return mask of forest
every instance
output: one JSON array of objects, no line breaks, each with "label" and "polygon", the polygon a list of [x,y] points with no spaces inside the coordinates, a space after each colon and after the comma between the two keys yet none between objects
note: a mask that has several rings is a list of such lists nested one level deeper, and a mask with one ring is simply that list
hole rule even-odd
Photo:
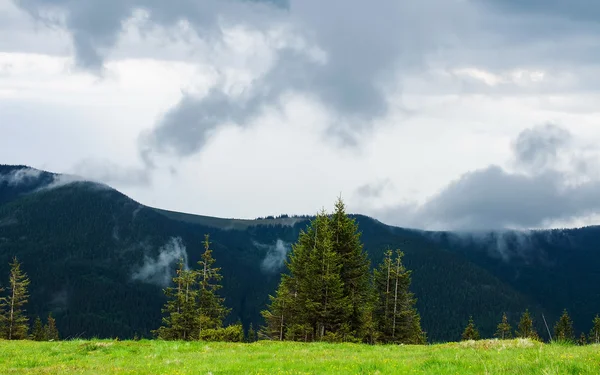
[{"label": "forest", "polygon": [[[15,255],[30,279],[27,316],[32,326],[39,316],[44,327],[50,314],[62,338],[153,338],[165,315],[162,310],[169,299],[163,290],[172,284],[180,255],[184,255],[190,268],[197,267],[204,251],[204,237],[209,234],[215,265],[221,275],[219,295],[228,313],[223,318],[223,327],[241,324],[244,334],[251,328],[272,338],[277,326],[270,323],[271,333],[261,330],[270,314],[276,315],[279,302],[290,292],[290,280],[301,283],[302,277],[292,277],[288,267],[307,263],[291,256],[301,243],[321,238],[310,231],[319,215],[295,218],[283,215],[271,219],[238,221],[172,213],[144,206],[108,187],[86,182],[79,182],[46,188],[57,176],[44,172],[12,184],[0,181],[0,275],[8,275]],[[525,311],[529,311],[533,327],[543,341],[548,341],[566,308],[571,318],[576,341],[584,332],[588,337],[600,305],[600,298],[593,290],[599,279],[600,255],[595,251],[599,229],[594,227],[566,230],[528,232],[526,242],[519,233],[488,233],[475,236],[442,232],[427,232],[388,226],[366,216],[346,215],[360,237],[359,244],[369,263],[367,277],[371,290],[378,270],[392,250],[391,264],[396,260],[397,249],[403,253],[401,264],[410,275],[409,290],[416,302],[414,306],[429,343],[460,340],[471,318],[481,337],[493,337],[504,316],[515,329]],[[283,335],[296,340],[344,337],[349,340],[365,340],[359,324],[343,328],[328,320],[320,323],[318,309],[306,314],[291,314],[301,320],[290,322]],[[354,311],[353,296],[341,305],[340,313],[355,320],[365,312]],[[15,173],[25,167],[0,166],[0,174]],[[8,291],[8,277],[0,278],[0,285]],[[375,302],[370,302],[373,320],[377,320]],[[342,297],[347,297],[348,290],[342,289]],[[496,251],[501,241],[503,253]]]}]

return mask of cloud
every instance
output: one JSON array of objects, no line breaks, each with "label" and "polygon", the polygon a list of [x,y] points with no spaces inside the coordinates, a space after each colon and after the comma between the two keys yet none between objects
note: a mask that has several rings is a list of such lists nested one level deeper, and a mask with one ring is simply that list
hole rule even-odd
[{"label": "cloud", "polygon": [[[207,0],[200,2],[187,0],[171,4],[156,0],[138,1],[110,0],[106,1],[26,0],[19,3],[22,8],[39,18],[46,13],[61,15],[56,22],[71,33],[79,65],[98,70],[116,44],[124,23],[138,12],[144,12],[144,27],[151,28],[157,26],[177,29],[184,22],[215,47],[224,45],[229,30],[241,27],[267,41],[266,70],[254,77],[244,90],[244,96],[232,94],[222,82],[204,96],[193,98],[187,94],[155,124],[154,130],[143,138],[142,152],[146,155],[150,152],[162,153],[168,150],[183,157],[200,151],[214,129],[228,123],[246,127],[265,107],[275,106],[286,92],[300,92],[322,104],[334,114],[335,119],[330,125],[326,135],[344,144],[357,145],[362,132],[371,130],[373,120],[387,114],[389,107],[388,93],[396,89],[395,74],[399,67],[407,74],[424,66],[426,53],[438,50],[448,37],[445,28],[452,28],[456,37],[466,32],[460,19],[474,17],[474,12],[461,3],[436,0],[426,0],[418,3],[401,1],[377,0],[373,2],[343,1],[292,0],[287,3]],[[244,59],[248,54],[247,48],[237,52],[234,48],[228,61]],[[215,67],[222,77],[228,69],[226,65]]]},{"label": "cloud", "polygon": [[151,168],[144,168],[124,167],[108,160],[91,159],[87,159],[76,164],[73,169],[74,173],[95,181],[100,181],[107,184],[116,184],[120,186],[140,185],[145,186],[151,184]]},{"label": "cloud", "polygon": [[287,243],[280,239],[278,239],[274,245],[267,245],[254,242],[254,244],[256,247],[267,251],[264,259],[261,264],[261,269],[266,273],[276,273],[280,271],[284,265],[287,255],[290,250],[290,244]]},{"label": "cloud", "polygon": [[568,130],[552,124],[535,127],[531,129],[527,129],[520,133],[513,145],[516,161],[519,165],[524,167],[533,171],[541,171],[547,167],[551,167],[556,164],[559,152],[567,147],[572,139],[572,135]]},{"label": "cloud", "polygon": [[[520,165],[527,167],[526,172],[518,171],[509,171],[497,165],[493,165],[467,173],[449,184],[438,193],[421,205],[406,205],[384,210],[380,214],[387,220],[393,223],[403,223],[409,226],[431,229],[454,230],[482,230],[543,228],[560,221],[567,221],[580,217],[600,213],[600,180],[592,178],[573,179],[572,173],[578,170],[577,165],[582,162],[580,156],[566,145],[573,142],[571,132],[554,124],[523,130],[513,144],[514,157]],[[593,153],[591,162],[599,156]]]},{"label": "cloud", "polygon": [[32,184],[37,182],[42,175],[42,171],[33,168],[29,168],[25,168],[15,169],[8,173],[4,174],[0,174],[0,183],[5,183],[9,186],[17,186],[23,184]]},{"label": "cloud", "polygon": [[376,182],[366,184],[358,187],[354,193],[363,199],[378,198],[383,194],[385,190],[394,186],[390,179],[384,179],[384,180]]},{"label": "cloud", "polygon": [[64,27],[70,32],[75,52],[76,61],[80,67],[99,71],[102,70],[104,61],[110,53],[111,48],[117,44],[121,32],[126,21],[135,15],[135,11],[143,11],[150,24],[150,29],[155,24],[169,27],[177,24],[182,21],[188,21],[198,33],[218,32],[217,24],[221,14],[226,14],[232,22],[257,22],[262,16],[256,12],[255,8],[265,8],[251,2],[233,1],[205,0],[201,1],[183,0],[176,3],[170,3],[159,0],[92,0],[83,2],[78,0],[19,0],[18,5],[37,19],[49,25]]},{"label": "cloud", "polygon": [[171,238],[169,242],[159,249],[159,254],[157,258],[145,257],[143,265],[132,274],[132,279],[164,287],[170,284],[173,277],[173,269],[175,264],[182,258],[187,269],[188,257],[186,249],[181,238]]}]

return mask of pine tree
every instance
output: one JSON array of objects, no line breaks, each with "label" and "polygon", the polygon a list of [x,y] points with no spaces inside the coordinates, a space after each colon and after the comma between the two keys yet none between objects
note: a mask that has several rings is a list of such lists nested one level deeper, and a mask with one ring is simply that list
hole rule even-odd
[{"label": "pine tree", "polygon": [[58,330],[56,326],[56,322],[51,313],[50,312],[47,319],[47,323],[44,329],[45,333],[45,339],[48,341],[59,341],[60,339]]},{"label": "pine tree", "polygon": [[600,316],[596,315],[593,321],[593,326],[590,332],[589,337],[589,342],[592,343],[596,344],[600,344]]},{"label": "pine tree", "polygon": [[333,245],[333,251],[339,255],[342,264],[340,276],[344,287],[344,295],[348,297],[350,308],[350,315],[348,319],[349,328],[352,335],[360,336],[367,317],[368,311],[373,306],[368,302],[371,295],[370,272],[370,263],[366,252],[360,240],[360,235],[356,221],[347,215],[345,205],[340,197],[335,204],[335,209],[330,222]]},{"label": "pine tree", "polygon": [[213,266],[216,260],[213,257],[210,247],[209,235],[205,235],[204,246],[204,253],[202,254],[201,259],[198,263],[200,267],[198,271],[199,284],[198,285],[198,306],[197,310],[198,336],[203,329],[213,329],[222,328],[223,320],[231,310],[224,306],[224,300],[216,292],[223,287],[219,283],[222,279],[220,272],[220,268]]},{"label": "pine tree", "polygon": [[504,313],[502,317],[502,321],[498,324],[497,329],[495,336],[498,338],[503,340],[512,338],[512,328],[508,321],[508,319],[506,313]]},{"label": "pine tree", "polygon": [[197,326],[196,303],[197,291],[194,289],[196,276],[195,272],[186,269],[183,259],[180,259],[179,265],[175,277],[173,278],[174,286],[165,288],[164,292],[168,299],[162,311],[166,316],[163,317],[163,325],[157,330],[152,332],[160,338],[166,340],[192,340],[197,332]]},{"label": "pine tree", "polygon": [[554,327],[555,340],[560,341],[569,341],[574,342],[574,334],[573,330],[572,321],[565,308],[561,317]]},{"label": "pine tree", "polygon": [[516,333],[517,337],[522,338],[528,338],[536,340],[539,340],[539,337],[533,325],[533,321],[528,310],[528,308],[522,315]]},{"label": "pine tree", "polygon": [[462,335],[462,339],[463,341],[472,340],[478,340],[480,339],[480,335],[475,325],[472,317],[470,317],[469,320],[468,324],[465,329]]},{"label": "pine tree", "polygon": [[375,309],[381,340],[386,343],[425,344],[425,336],[420,325],[420,317],[415,307],[416,301],[413,294],[409,291],[411,280],[411,272],[405,269],[402,263],[403,253],[398,249],[394,259],[392,251],[388,250],[384,255],[384,260],[374,272],[374,279],[377,301]]},{"label": "pine tree", "polygon": [[578,345],[583,346],[587,345],[587,339],[586,335],[582,332],[577,342]]},{"label": "pine tree", "polygon": [[34,325],[32,330],[31,339],[35,341],[46,341],[46,334],[41,320],[38,315],[35,320]]},{"label": "pine tree", "polygon": [[8,296],[0,298],[0,325],[3,329],[1,337],[11,340],[18,340],[27,338],[28,326],[28,319],[25,315],[24,305],[28,302],[28,296],[27,288],[29,284],[29,280],[26,274],[21,270],[21,266],[16,257],[14,257],[11,266],[9,281]]}]

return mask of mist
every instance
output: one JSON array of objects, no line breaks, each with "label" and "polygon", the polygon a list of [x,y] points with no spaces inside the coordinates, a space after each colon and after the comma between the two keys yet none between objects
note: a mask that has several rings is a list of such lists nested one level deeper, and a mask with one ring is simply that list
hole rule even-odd
[{"label": "mist", "polygon": [[266,249],[267,251],[266,255],[261,264],[261,268],[263,272],[268,273],[277,273],[283,268],[287,255],[291,248],[290,244],[278,238],[274,245],[267,245],[254,242],[254,244],[257,248]]},{"label": "mist", "polygon": [[172,238],[164,246],[160,248],[158,257],[154,258],[146,256],[143,265],[136,271],[132,274],[132,279],[164,287],[169,285],[173,277],[173,267],[179,259],[183,259],[184,266],[187,270],[188,258],[186,248],[181,238]]}]

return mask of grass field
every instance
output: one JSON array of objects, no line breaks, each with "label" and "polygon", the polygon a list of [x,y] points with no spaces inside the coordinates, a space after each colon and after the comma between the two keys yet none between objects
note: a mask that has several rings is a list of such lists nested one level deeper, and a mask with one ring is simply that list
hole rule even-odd
[{"label": "grass field", "polygon": [[252,374],[512,374],[600,374],[600,346],[580,347],[554,344],[546,345],[523,340],[503,341],[491,340],[426,346],[374,346],[347,344],[313,344],[262,342],[252,344],[163,342],[159,341],[72,341],[52,343],[0,341],[0,374]]}]

